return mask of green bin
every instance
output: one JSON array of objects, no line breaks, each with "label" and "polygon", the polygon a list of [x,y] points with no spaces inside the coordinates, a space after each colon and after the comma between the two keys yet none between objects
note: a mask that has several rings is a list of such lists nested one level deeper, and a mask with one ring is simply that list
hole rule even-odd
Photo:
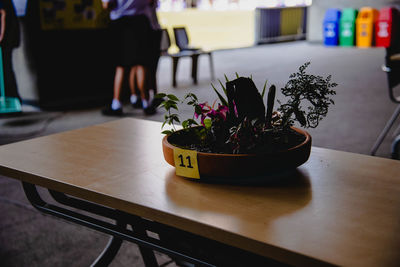
[{"label": "green bin", "polygon": [[355,9],[351,8],[347,8],[342,10],[342,14],[341,16],[340,23],[339,42],[340,46],[354,46],[355,40],[355,24],[357,16],[358,11]]}]

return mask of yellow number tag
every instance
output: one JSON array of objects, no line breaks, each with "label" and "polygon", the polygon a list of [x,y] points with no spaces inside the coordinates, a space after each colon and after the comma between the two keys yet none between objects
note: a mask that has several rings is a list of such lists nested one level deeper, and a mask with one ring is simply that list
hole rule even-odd
[{"label": "yellow number tag", "polygon": [[177,175],[191,178],[200,179],[200,177],[197,160],[197,152],[193,150],[187,150],[178,148],[174,148],[174,161],[176,169],[176,173]]}]

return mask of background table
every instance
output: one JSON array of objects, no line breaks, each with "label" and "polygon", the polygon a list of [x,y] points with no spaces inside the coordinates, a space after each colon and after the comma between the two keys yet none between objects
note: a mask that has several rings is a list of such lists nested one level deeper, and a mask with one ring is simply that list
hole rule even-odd
[{"label": "background table", "polygon": [[309,161],[287,177],[283,177],[283,182],[261,186],[242,186],[199,183],[176,176],[173,168],[164,161],[161,146],[161,123],[131,119],[123,119],[103,124],[7,145],[0,147],[0,174],[58,191],[116,209],[127,213],[136,215],[269,258],[289,264],[301,266],[322,265],[369,266],[398,266],[400,259],[400,162],[391,160],[313,147]]}]

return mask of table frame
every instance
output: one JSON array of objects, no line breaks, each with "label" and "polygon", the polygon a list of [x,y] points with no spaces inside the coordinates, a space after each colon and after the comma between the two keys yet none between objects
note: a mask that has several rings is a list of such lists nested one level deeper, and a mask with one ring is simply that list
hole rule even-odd
[{"label": "table frame", "polygon": [[[159,266],[155,257],[153,250],[166,254],[173,260],[179,264],[181,261],[192,263],[196,266],[241,266],[249,264],[253,266],[288,266],[270,259],[203,237],[169,226],[118,210],[73,197],[50,189],[48,189],[50,195],[57,203],[105,218],[107,220],[102,220],[82,213],[46,202],[39,193],[36,185],[26,182],[22,182],[23,189],[27,198],[34,208],[42,212],[92,229],[112,236],[102,252],[92,264],[91,266],[108,266],[113,260],[117,254],[124,240],[137,244],[144,262],[146,266]],[[148,231],[153,232],[153,236],[148,235]],[[131,230],[127,229],[128,225],[131,225]],[[106,221],[113,220],[114,224]]]}]

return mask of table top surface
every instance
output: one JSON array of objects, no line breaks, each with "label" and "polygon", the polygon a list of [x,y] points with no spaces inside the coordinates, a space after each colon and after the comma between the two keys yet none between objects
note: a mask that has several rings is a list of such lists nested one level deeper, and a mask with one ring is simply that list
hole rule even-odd
[{"label": "table top surface", "polygon": [[354,266],[398,266],[400,262],[400,161],[380,158],[313,147],[309,160],[294,172],[282,178],[282,182],[260,186],[245,186],[202,183],[176,176],[173,167],[164,162],[161,144],[161,123],[127,118],[85,128],[0,146],[0,174],[42,186],[150,219],[241,248],[271,258],[294,265],[313,266],[335,265]]}]

